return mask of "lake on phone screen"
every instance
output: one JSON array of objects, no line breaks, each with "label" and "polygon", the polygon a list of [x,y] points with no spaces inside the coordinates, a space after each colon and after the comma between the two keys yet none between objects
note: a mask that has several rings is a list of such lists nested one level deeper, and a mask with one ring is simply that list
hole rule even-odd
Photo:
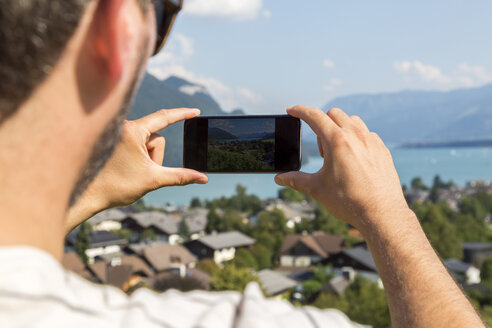
[{"label": "lake on phone screen", "polygon": [[[462,185],[471,180],[492,180],[492,148],[449,148],[427,149],[412,149],[392,148],[391,152],[402,184],[409,185],[413,177],[421,177],[426,184],[431,184],[434,176],[438,174],[445,181],[452,180],[455,184]],[[279,187],[274,182],[274,174],[209,174],[209,182],[205,185],[192,185],[181,187],[169,187],[160,189],[145,196],[146,203],[150,205],[164,205],[168,203],[176,205],[187,205],[193,197],[197,197],[201,199],[211,199],[223,196],[229,197],[235,193],[236,184],[241,184],[247,187],[247,194],[255,194],[262,199],[276,197]],[[323,165],[323,159],[319,157],[311,157],[307,164],[303,165],[301,170],[307,172],[315,172]]]}]

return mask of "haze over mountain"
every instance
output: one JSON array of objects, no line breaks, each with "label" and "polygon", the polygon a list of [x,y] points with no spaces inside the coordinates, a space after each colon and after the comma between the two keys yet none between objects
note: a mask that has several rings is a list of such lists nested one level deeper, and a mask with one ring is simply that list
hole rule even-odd
[{"label": "haze over mountain", "polygon": [[371,95],[365,94],[342,97],[332,100],[324,108],[325,112],[332,107],[339,107],[351,115],[359,115],[366,123],[370,129],[380,134],[384,141],[392,143],[447,141],[464,140],[472,140],[492,138],[492,83],[478,88],[460,89],[446,92],[428,91],[406,91]]},{"label": "haze over mountain", "polygon": [[238,139],[238,137],[222,129],[218,128],[209,128],[208,133],[208,139],[214,141],[227,139],[231,140],[236,139]]}]

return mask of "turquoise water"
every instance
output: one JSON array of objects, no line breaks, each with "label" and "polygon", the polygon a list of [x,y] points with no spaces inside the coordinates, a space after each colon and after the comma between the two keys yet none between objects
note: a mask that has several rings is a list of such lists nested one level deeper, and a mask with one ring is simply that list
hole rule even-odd
[{"label": "turquoise water", "polygon": [[[477,179],[492,180],[492,148],[466,148],[416,149],[403,149],[397,148],[392,150],[393,158],[402,184],[409,184],[412,178],[420,175],[426,184],[431,184],[434,176],[438,173],[444,181],[453,180],[456,184],[463,185],[468,181]],[[194,196],[203,199],[211,199],[222,196],[229,196],[235,194],[235,187],[239,183],[247,187],[249,193],[253,193],[262,198],[275,197],[279,188],[273,181],[274,174],[226,174],[210,174],[208,185],[193,185],[182,187],[174,187],[164,188],[149,194],[145,198],[146,202],[153,205],[163,205],[167,203],[178,205],[187,205]],[[307,172],[315,172],[322,166],[322,157],[311,158],[308,164],[301,169]]]}]

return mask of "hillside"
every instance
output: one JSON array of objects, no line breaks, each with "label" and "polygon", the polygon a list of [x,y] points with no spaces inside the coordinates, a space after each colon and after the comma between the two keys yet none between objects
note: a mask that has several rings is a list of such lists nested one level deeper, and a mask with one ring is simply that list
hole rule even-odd
[{"label": "hillside", "polygon": [[[147,73],[144,78],[138,92],[133,106],[128,118],[132,120],[147,115],[159,109],[165,108],[165,109],[185,107],[195,108],[199,108],[203,115],[228,115],[221,108],[217,102],[211,97],[203,86],[196,85],[176,77],[171,77],[164,81],[162,81]],[[183,123],[178,123],[160,132],[166,139],[165,161],[165,165],[170,166],[182,166]]]},{"label": "hillside", "polygon": [[368,95],[356,95],[337,98],[329,102],[323,109],[327,110],[332,107],[339,107],[352,115],[359,115],[365,120],[370,129],[380,134],[386,142],[400,143],[405,142],[428,142],[485,139],[492,137],[492,83],[478,88],[460,89],[447,92],[413,91]]},{"label": "hillside", "polygon": [[222,140],[227,139],[231,140],[234,139],[238,139],[238,137],[222,129],[218,128],[209,128],[208,133],[208,139],[212,141]]}]

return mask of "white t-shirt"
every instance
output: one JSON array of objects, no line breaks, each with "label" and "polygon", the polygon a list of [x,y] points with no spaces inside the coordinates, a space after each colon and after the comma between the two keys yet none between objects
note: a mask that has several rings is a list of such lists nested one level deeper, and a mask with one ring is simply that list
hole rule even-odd
[{"label": "white t-shirt", "polygon": [[66,270],[49,253],[30,247],[0,247],[0,328],[19,327],[44,327],[48,328],[63,327],[71,328],[80,327],[89,328],[106,327],[136,327],[140,328],[155,327],[197,328],[248,327],[260,328],[291,327],[341,327],[352,328],[361,326],[353,323],[342,313],[336,310],[321,310],[311,307],[296,308],[286,301],[264,298],[257,284],[253,283],[247,286],[243,294],[236,292],[214,292],[196,291],[184,293],[172,290],[159,294],[144,288],[138,290],[129,297],[117,288],[94,284]]}]

